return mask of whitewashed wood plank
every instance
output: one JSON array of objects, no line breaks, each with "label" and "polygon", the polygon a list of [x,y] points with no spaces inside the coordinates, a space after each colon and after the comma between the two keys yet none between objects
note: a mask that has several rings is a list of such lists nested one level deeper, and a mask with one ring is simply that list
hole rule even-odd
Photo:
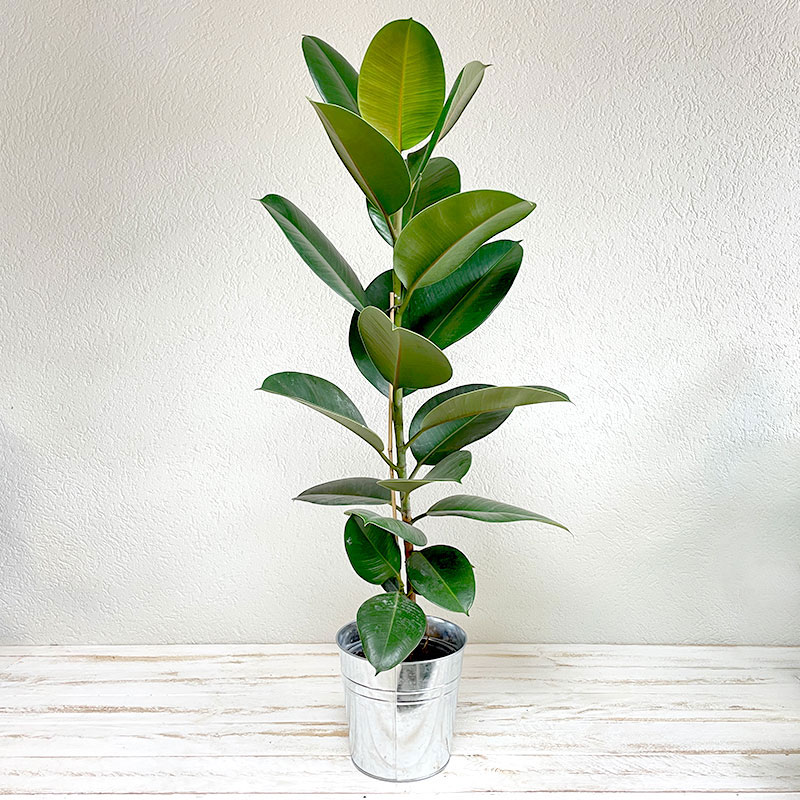
[{"label": "whitewashed wood plank", "polygon": [[[13,725],[13,730],[0,731],[0,758],[34,755],[46,757],[139,755],[143,756],[285,755],[313,757],[347,754],[347,728],[344,718],[334,722],[214,723],[200,719],[190,724],[167,722],[152,718],[122,723],[110,716],[99,720],[69,722],[44,719],[38,728]],[[576,753],[585,755],[678,753],[693,754],[800,753],[798,724],[752,722],[685,724],[681,723],[573,720],[545,723],[510,718],[501,721],[478,713],[467,715],[459,712],[453,751],[460,755],[522,755]]]},{"label": "whitewashed wood plank", "polygon": [[[198,683],[210,679],[220,682],[267,680],[293,680],[298,677],[339,678],[339,661],[334,655],[314,655],[296,658],[290,661],[277,657],[259,657],[231,659],[202,659],[176,664],[169,660],[86,662],[70,659],[22,657],[0,672],[4,682],[38,684],[60,683],[79,686],[113,682],[119,683],[142,681],[172,683]],[[464,661],[464,679],[483,678],[525,678],[538,681],[566,681],[589,685],[594,682],[617,682],[622,685],[641,683],[713,683],[794,682],[800,674],[800,649],[796,669],[759,666],[742,667],[733,662],[726,666],[705,667],[691,666],[559,666],[547,661],[520,658],[508,659],[477,657],[468,652]]]},{"label": "whitewashed wood plank", "polygon": [[[800,755],[650,755],[593,757],[570,754],[525,756],[454,756],[448,769],[424,783],[425,793],[457,794],[467,791],[600,791],[783,792],[800,790]],[[0,777],[0,793],[196,793],[311,793],[328,791],[334,786],[348,793],[366,794],[377,789],[375,780],[355,772],[345,756],[314,759],[278,756],[274,757],[60,758],[11,758],[4,760]],[[407,793],[410,787],[379,783],[380,791],[387,794]]]},{"label": "whitewashed wood plank", "polygon": [[[366,800],[386,800],[400,796],[431,798],[435,796],[424,791],[425,784],[418,784],[402,792],[388,793],[338,793],[316,792],[311,795],[294,792],[290,794],[266,792],[260,793],[250,792],[234,794],[198,794],[171,793],[167,795],[160,793],[114,794],[115,800],[144,800],[167,797],[171,800],[207,800],[210,796],[217,800],[245,800],[252,797],[268,797],[272,800],[295,800],[299,797],[308,796],[318,800],[353,800],[354,796]],[[502,800],[691,800],[698,797],[698,793],[674,792],[568,792],[540,792],[535,790],[530,792],[511,791],[502,793]],[[750,793],[715,792],[705,796],[708,800],[740,800],[744,797],[749,797],[753,800],[798,800],[800,793],[793,792],[779,793],[766,792]],[[75,800],[76,794],[10,794],[3,796],[4,800],[55,800]],[[464,791],[457,794],[458,800],[486,800],[490,797],[499,797],[498,793],[493,790],[485,791]],[[81,800],[108,800],[109,794],[80,794]]]},{"label": "whitewashed wood plank", "polygon": [[[266,792],[260,793],[250,792],[234,794],[198,794],[171,793],[167,795],[160,793],[114,794],[115,800],[144,800],[167,797],[171,800],[207,800],[210,796],[217,800],[245,800],[252,797],[268,797],[272,800],[295,800],[299,797],[308,796],[318,800],[353,800],[354,796],[366,800],[386,800],[400,796],[431,798],[435,796],[424,791],[425,784],[417,784],[404,792],[386,793],[338,793],[316,792],[311,795],[294,792],[290,794]],[[698,793],[674,792],[568,792],[534,792],[502,792],[502,800],[691,800],[698,797]],[[793,792],[781,793],[764,792],[748,793],[715,792],[710,796],[704,795],[709,800],[740,800],[744,797],[749,797],[753,800],[798,800],[800,793]],[[75,800],[76,794],[9,794],[3,796],[4,800],[56,800]],[[487,791],[464,791],[457,794],[458,800],[486,800],[490,797],[499,797],[498,793],[493,790]],[[80,794],[81,800],[108,800],[109,794]]]},{"label": "whitewashed wood plank", "polygon": [[[465,683],[460,696],[460,708],[464,711],[475,708],[501,712],[519,719],[560,720],[575,718],[602,720],[713,722],[726,721],[800,722],[800,686],[752,686],[745,689],[729,686],[707,687],[688,692],[682,687],[633,688],[583,691],[569,689],[526,691],[498,680],[476,688]],[[264,687],[232,691],[209,689],[202,691],[149,692],[145,689],[107,696],[99,692],[75,697],[68,694],[50,697],[0,696],[0,714],[17,714],[23,725],[40,723],[42,714],[92,718],[99,714],[116,714],[121,722],[124,714],[167,715],[191,723],[195,718],[236,717],[243,720],[308,721],[342,706],[343,694],[339,685],[309,685],[288,685],[282,693],[270,692]]]},{"label": "whitewashed wood plank", "polygon": [[[797,669],[800,662],[800,648],[795,646],[597,645],[502,644],[469,643],[467,652],[471,658],[510,659],[519,657],[554,663],[561,666],[675,666],[730,667],[736,663],[740,668],[765,667]],[[60,661],[75,659],[86,661],[115,662],[138,660],[142,662],[168,660],[179,662],[215,659],[232,660],[239,658],[267,657],[291,661],[302,655],[335,655],[336,649],[332,643],[281,645],[142,645],[102,646],[73,645],[29,646],[0,646],[0,656],[56,658]]]}]

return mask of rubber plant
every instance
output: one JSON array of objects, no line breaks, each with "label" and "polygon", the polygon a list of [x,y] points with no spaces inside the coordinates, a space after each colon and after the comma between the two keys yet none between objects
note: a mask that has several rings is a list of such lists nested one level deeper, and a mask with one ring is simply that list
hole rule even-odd
[{"label": "rubber plant", "polygon": [[449,382],[454,372],[444,350],[479,327],[508,293],[520,267],[524,251],[517,240],[489,240],[529,216],[536,204],[507,192],[488,189],[463,191],[458,166],[447,157],[436,154],[481,84],[487,66],[475,60],[462,67],[447,94],[442,57],[432,34],[416,20],[406,19],[389,22],[372,38],[358,73],[338,51],[317,37],[305,36],[302,44],[305,60],[321,100],[310,102],[339,158],[365,196],[366,214],[391,249],[391,266],[363,287],[355,272],[323,232],[290,200],[272,193],[260,200],[306,265],[354,309],[349,332],[349,350],[361,374],[388,399],[388,442],[372,429],[343,390],[320,376],[284,371],[265,378],[261,390],[300,402],[339,423],[372,447],[390,474],[342,478],[304,490],[296,500],[331,506],[345,506],[344,547],[356,574],[383,590],[360,605],[356,619],[364,654],[378,673],[396,666],[417,648],[426,631],[426,617],[416,600],[417,594],[448,611],[468,613],[475,597],[474,570],[467,557],[454,546],[429,544],[420,522],[450,515],[493,523],[528,520],[563,527],[552,519],[503,502],[461,493],[445,497],[415,516],[411,505],[430,483],[460,483],[471,467],[472,455],[465,447],[495,431],[518,406],[569,400],[563,392],[540,386],[460,385],[433,395],[420,404],[407,427],[405,402],[414,391],[431,389]]}]

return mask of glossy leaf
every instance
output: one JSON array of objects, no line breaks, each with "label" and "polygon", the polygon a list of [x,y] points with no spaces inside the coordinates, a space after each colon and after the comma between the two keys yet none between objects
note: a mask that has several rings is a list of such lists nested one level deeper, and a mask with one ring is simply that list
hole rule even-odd
[{"label": "glossy leaf", "polygon": [[408,434],[412,437],[411,449],[418,462],[423,463],[436,464],[448,455],[488,435],[501,425],[510,415],[512,410],[481,414],[438,426],[418,435],[423,418],[431,411],[451,398],[477,389],[488,388],[487,384],[471,384],[451,389],[434,396],[424,403],[413,417]]},{"label": "glossy leaf", "polygon": [[[381,374],[375,366],[367,353],[358,328],[359,311],[355,311],[352,317],[348,337],[349,349],[354,362],[361,373],[378,391],[388,397],[390,384]],[[389,294],[392,288],[392,270],[380,274],[367,286],[365,291],[368,305],[377,307],[384,311],[388,311],[389,303]],[[409,394],[413,389],[404,393]]]},{"label": "glossy leaf", "polygon": [[482,78],[482,70],[480,74],[480,78],[475,85],[478,70],[485,67],[478,62],[470,62],[460,72],[453,84],[438,120],[427,143],[417,151],[408,154],[408,160],[413,181],[424,170],[435,148],[442,137],[445,124],[451,119],[453,125],[473,95]]},{"label": "glossy leaf", "polygon": [[433,504],[423,516],[457,516],[487,522],[496,522],[533,521],[544,523],[568,530],[565,526],[551,519],[518,507],[490,499],[469,495],[452,495]]},{"label": "glossy leaf", "polygon": [[[458,269],[442,281],[416,291],[404,313],[403,326],[424,336],[443,349],[466,336],[486,320],[508,292],[517,274],[522,255],[522,247],[511,241],[501,240],[483,245]],[[388,396],[389,383],[380,375],[367,354],[357,328],[358,313],[354,313],[349,331],[349,344],[352,357],[363,376],[384,395]],[[386,310],[389,305],[389,294],[392,288],[392,272],[389,270],[377,276],[366,288],[367,304]]]},{"label": "glossy leaf", "polygon": [[368,200],[366,202],[368,216],[374,228],[379,234],[390,246],[394,246],[394,239],[386,220],[381,214],[379,210]]},{"label": "glossy leaf", "polygon": [[409,291],[434,283],[445,278],[459,267],[487,240],[525,218],[535,208],[535,204],[508,193],[492,190],[477,190],[450,196],[427,208],[412,219],[399,236],[394,248],[393,269]]},{"label": "glossy leaf", "polygon": [[402,560],[400,550],[394,536],[381,528],[365,524],[357,516],[351,516],[345,525],[344,538],[345,550],[353,568],[360,577],[373,584],[381,584],[394,577],[399,579]]},{"label": "glossy leaf", "polygon": [[460,394],[443,402],[429,412],[422,420],[418,431],[425,431],[442,424],[474,416],[478,414],[505,411],[519,406],[561,401],[569,402],[567,395],[556,390],[545,387],[524,386],[514,387],[488,387]]},{"label": "glossy leaf", "polygon": [[315,86],[324,102],[343,107],[354,113],[358,113],[357,93],[358,87],[358,73],[341,54],[324,41],[314,36],[304,36],[302,40],[302,48],[305,60]]},{"label": "glossy leaf", "polygon": [[367,526],[374,526],[403,539],[417,546],[424,546],[427,542],[427,538],[421,530],[402,520],[387,516],[383,516],[365,509],[349,509],[346,514],[359,517]]},{"label": "glossy leaf", "polygon": [[360,311],[366,304],[366,295],[356,274],[334,246],[312,221],[296,206],[287,199],[275,194],[264,196],[260,201],[274,219],[296,251],[317,276],[321,278],[329,287]]},{"label": "glossy leaf", "polygon": [[448,106],[439,139],[443,139],[455,124],[476,92],[482,81],[487,66],[477,61],[471,61],[464,67],[459,75],[460,79],[452,90],[452,101]]},{"label": "glossy leaf", "polygon": [[509,291],[519,270],[523,253],[521,246],[513,241],[501,240],[483,245],[460,267],[444,279],[434,284],[419,289],[415,292],[403,317],[404,325],[425,336],[443,349],[461,339],[476,329],[487,319]]},{"label": "glossy leaf", "polygon": [[402,587],[398,578],[393,577],[385,581],[381,584],[382,589],[386,592],[391,593],[402,591]]},{"label": "glossy leaf", "polygon": [[383,486],[392,490],[402,492],[410,492],[416,489],[434,482],[455,482],[460,483],[465,474],[469,471],[472,461],[472,457],[469,451],[462,450],[452,453],[443,459],[426,474],[424,478],[418,479],[389,479],[378,482]]},{"label": "glossy leaf", "polygon": [[292,399],[321,413],[347,428],[366,441],[379,452],[383,452],[383,443],[379,435],[367,427],[364,418],[350,399],[344,392],[332,383],[322,378],[304,373],[294,372],[280,372],[267,377],[260,388],[263,391]]},{"label": "glossy leaf", "polygon": [[408,149],[423,140],[434,129],[443,106],[445,91],[444,69],[438,46],[429,31],[421,24],[411,19],[391,21],[376,34],[369,46],[362,62],[358,87],[358,104],[362,117],[387,137],[398,150]]},{"label": "glossy leaf", "polygon": [[376,670],[376,674],[392,668],[400,663],[416,648],[426,631],[426,618],[421,608],[402,593],[398,592],[393,594],[382,594],[371,598],[364,602],[358,610],[356,620],[359,634],[366,658]]},{"label": "glossy leaf", "polygon": [[358,323],[359,332],[367,353],[380,374],[395,387],[427,388],[446,382],[452,375],[452,368],[447,358],[437,346],[418,334],[404,328],[396,328],[384,312],[372,305],[360,312]]},{"label": "glossy leaf", "polygon": [[339,106],[311,101],[333,145],[345,166],[366,196],[378,210],[387,215],[395,212],[405,204],[410,192],[410,181],[405,161],[397,150],[383,135],[357,115]]},{"label": "glossy leaf", "polygon": [[414,190],[411,201],[406,204],[403,210],[403,221],[405,225],[414,216],[432,204],[447,197],[458,193],[461,189],[461,180],[459,171],[454,162],[447,158],[439,157],[431,159],[419,180],[419,185]]},{"label": "glossy leaf", "polygon": [[377,505],[388,504],[392,501],[390,491],[380,485],[377,479],[369,477],[355,477],[330,481],[307,489],[293,499],[321,505],[334,506],[359,504],[366,505]]},{"label": "glossy leaf", "polygon": [[472,566],[464,554],[453,546],[437,545],[421,550],[416,550],[410,554],[407,564],[408,577],[416,592],[432,602],[448,610],[468,614],[475,597],[475,579]]}]

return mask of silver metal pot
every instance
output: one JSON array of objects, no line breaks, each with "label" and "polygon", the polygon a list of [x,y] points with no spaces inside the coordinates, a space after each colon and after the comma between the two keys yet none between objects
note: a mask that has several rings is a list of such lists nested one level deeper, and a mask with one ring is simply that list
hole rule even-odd
[{"label": "silver metal pot", "polygon": [[352,622],[340,629],[336,638],[340,653],[349,731],[350,752],[354,765],[368,776],[395,782],[420,780],[439,773],[449,762],[463,652],[467,637],[460,625],[428,615],[426,635],[421,643],[436,656],[426,660],[407,661],[378,675],[363,655],[356,624]]}]

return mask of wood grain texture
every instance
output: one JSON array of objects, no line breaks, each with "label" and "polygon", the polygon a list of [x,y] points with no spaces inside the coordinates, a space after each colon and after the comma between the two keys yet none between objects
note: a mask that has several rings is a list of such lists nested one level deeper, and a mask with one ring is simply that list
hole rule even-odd
[{"label": "wood grain texture", "polygon": [[52,647],[0,647],[0,794],[11,796],[130,795],[204,796],[208,794],[333,797],[450,794],[466,797],[502,792],[510,797],[569,792],[571,798],[710,792],[717,798],[745,793],[787,798],[800,790],[800,647],[470,645],[465,658],[453,759],[444,773],[420,785],[388,785],[363,776],[350,766],[337,655],[329,645],[279,646],[214,646]]}]

